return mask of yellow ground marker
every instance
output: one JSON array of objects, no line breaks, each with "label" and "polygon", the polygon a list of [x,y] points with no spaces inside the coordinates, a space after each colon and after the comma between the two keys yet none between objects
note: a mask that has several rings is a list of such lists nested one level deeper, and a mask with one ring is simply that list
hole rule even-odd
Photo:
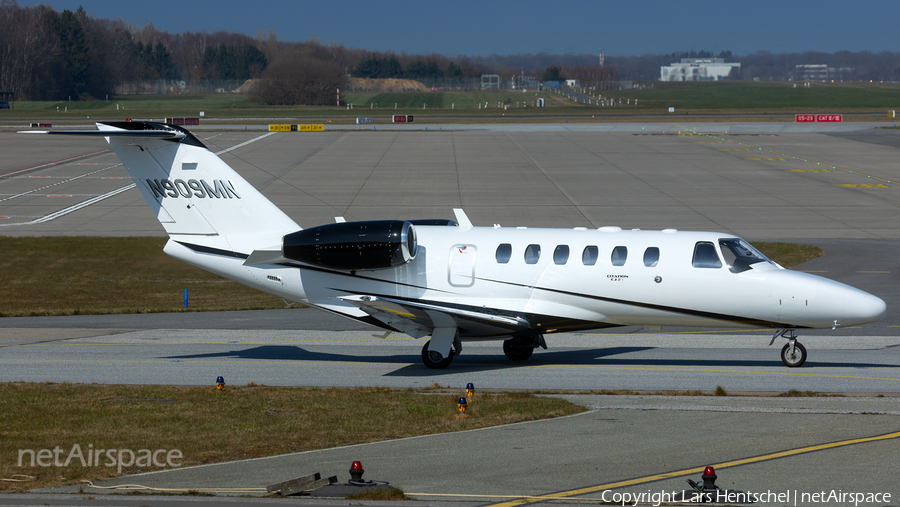
[{"label": "yellow ground marker", "polygon": [[[762,147],[751,146],[747,144],[730,139],[726,140],[723,136],[728,133],[699,132],[682,126],[686,130],[691,131],[696,135],[704,135],[711,138],[715,138],[735,144],[746,146],[749,148],[757,148],[761,151],[763,151]],[[832,169],[865,177],[877,181],[882,181],[886,183],[897,183],[894,181],[840,167],[832,166]],[[816,162],[802,157],[793,156],[793,160],[806,162],[811,164],[824,165],[820,162]],[[737,148],[729,149],[719,149],[722,151],[757,151],[751,149]],[[775,137],[779,134],[755,134],[758,136],[768,136]],[[788,160],[786,159],[746,159],[749,160]],[[765,149],[764,152],[775,154],[777,151]],[[868,185],[857,185],[860,187],[865,187]],[[781,156],[787,156],[783,152]],[[852,185],[840,185],[849,187]],[[884,188],[890,188],[885,185]],[[831,164],[823,164],[827,166]]]},{"label": "yellow ground marker", "polygon": [[[703,472],[706,466],[698,467],[614,482],[535,497],[523,498],[506,502],[493,504],[489,507],[511,507],[556,499],[561,499],[593,493],[601,491],[668,479]],[[869,442],[900,438],[900,431],[883,435],[847,440],[792,449],[754,457],[735,460],[712,465],[716,470],[772,460],[802,454]]]},{"label": "yellow ground marker", "polygon": [[831,172],[831,170],[825,169],[791,169],[786,171],[790,172],[809,173],[827,173]]},{"label": "yellow ground marker", "polygon": [[788,159],[782,158],[745,158],[745,160],[756,161],[785,161]]},{"label": "yellow ground marker", "polygon": [[887,185],[881,184],[839,184],[836,186],[847,188],[891,188]]}]

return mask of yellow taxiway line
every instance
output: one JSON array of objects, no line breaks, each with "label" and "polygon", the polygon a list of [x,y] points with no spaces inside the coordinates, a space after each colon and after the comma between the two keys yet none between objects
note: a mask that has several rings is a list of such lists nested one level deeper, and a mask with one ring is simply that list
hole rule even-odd
[{"label": "yellow taxiway line", "polygon": [[[703,472],[706,466],[692,468],[657,474],[636,478],[538,496],[533,496],[494,504],[490,507],[511,507],[550,500],[559,500],[606,490],[663,480]],[[900,431],[876,436],[852,439],[786,450],[758,456],[728,461],[712,465],[717,469],[728,468],[767,461],[802,454],[865,443],[900,438]]]}]

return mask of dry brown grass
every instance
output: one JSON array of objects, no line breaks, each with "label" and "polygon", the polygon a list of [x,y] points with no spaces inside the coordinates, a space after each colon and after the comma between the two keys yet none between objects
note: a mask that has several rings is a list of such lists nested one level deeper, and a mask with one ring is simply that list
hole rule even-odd
[{"label": "dry brown grass", "polygon": [[353,500],[365,500],[388,501],[413,501],[418,499],[406,495],[402,490],[394,487],[389,487],[387,488],[377,489],[365,491],[347,496],[346,499]]},{"label": "dry brown grass", "polygon": [[422,83],[415,80],[389,78],[391,79],[354,78],[349,78],[349,84],[351,87],[360,88],[375,92],[396,92],[410,90],[426,91],[429,89]]},{"label": "dry brown grass", "polygon": [[792,268],[806,262],[826,254],[821,248],[809,245],[767,242],[752,242],[752,244],[770,259],[786,268]]},{"label": "dry brown grass", "polygon": [[[462,392],[450,394],[427,394],[413,389],[397,391],[381,388],[330,389],[308,388],[228,387],[221,393],[212,387],[126,386],[10,383],[0,384],[0,400],[4,400],[0,416],[0,478],[11,478],[18,473],[36,477],[26,482],[0,482],[0,489],[25,489],[116,477],[116,467],[83,467],[76,459],[67,467],[32,467],[27,456],[22,468],[18,466],[19,449],[63,449],[62,461],[76,443],[85,453],[91,444],[94,449],[179,449],[183,454],[183,466],[326,448],[414,436],[457,431],[579,413],[585,409],[559,399],[522,394],[482,394],[469,404],[467,419],[456,419],[457,401]],[[122,472],[148,471],[155,467],[129,467]]]},{"label": "dry brown grass", "polygon": [[[241,285],[169,257],[162,250],[167,238],[147,237],[107,238],[102,237],[0,237],[0,316],[23,316],[169,312],[285,308],[281,299]],[[189,308],[183,306],[183,289],[189,290]]]}]

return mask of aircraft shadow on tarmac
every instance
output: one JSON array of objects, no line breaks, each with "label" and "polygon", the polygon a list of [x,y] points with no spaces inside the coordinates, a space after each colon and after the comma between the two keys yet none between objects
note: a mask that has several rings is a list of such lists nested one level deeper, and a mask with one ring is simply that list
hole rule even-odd
[{"label": "aircraft shadow on tarmac", "polygon": [[[528,361],[512,362],[501,354],[466,353],[456,358],[448,370],[432,370],[422,365],[418,354],[370,355],[341,354],[310,351],[298,346],[266,345],[239,350],[163,357],[162,359],[197,359],[226,358],[248,360],[269,360],[335,362],[350,362],[380,364],[413,363],[385,375],[390,376],[427,376],[531,366],[575,365],[580,366],[657,367],[784,367],[773,348],[772,360],[744,359],[704,359],[700,357],[685,359],[617,358],[613,356],[652,350],[656,347],[615,347],[588,349],[573,349],[535,353]],[[807,361],[806,367],[835,368],[896,368],[896,365],[865,363]]]}]

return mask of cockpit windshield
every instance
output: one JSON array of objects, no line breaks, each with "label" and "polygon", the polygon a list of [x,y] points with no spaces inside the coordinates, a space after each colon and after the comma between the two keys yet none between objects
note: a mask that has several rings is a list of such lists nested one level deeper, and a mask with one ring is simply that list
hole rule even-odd
[{"label": "cockpit windshield", "polygon": [[762,262],[775,266],[775,264],[743,239],[737,238],[720,238],[719,244],[726,263],[732,273],[740,273],[751,269],[751,265]]}]

